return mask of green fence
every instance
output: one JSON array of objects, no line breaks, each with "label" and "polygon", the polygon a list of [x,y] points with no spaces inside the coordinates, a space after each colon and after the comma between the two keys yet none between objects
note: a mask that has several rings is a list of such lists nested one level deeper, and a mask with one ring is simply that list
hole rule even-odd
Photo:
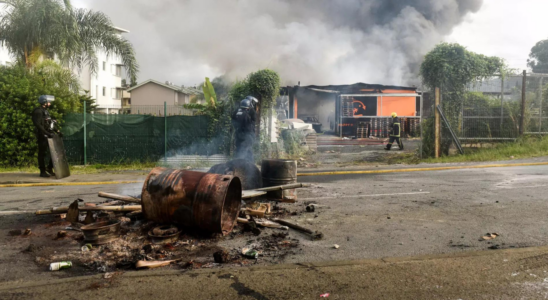
[{"label": "green fence", "polygon": [[71,114],[65,116],[63,130],[65,147],[69,163],[79,165],[83,164],[135,162],[157,161],[167,156],[180,155],[212,155],[220,153],[219,146],[209,141],[208,130],[210,123],[209,117],[203,116],[165,116],[159,117],[148,115],[130,115],[112,114],[108,115],[96,114]]}]

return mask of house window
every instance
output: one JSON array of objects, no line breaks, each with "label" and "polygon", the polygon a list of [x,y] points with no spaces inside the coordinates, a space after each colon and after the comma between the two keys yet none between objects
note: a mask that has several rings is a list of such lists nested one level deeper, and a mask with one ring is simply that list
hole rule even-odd
[{"label": "house window", "polygon": [[102,95],[105,96],[106,96],[106,87],[103,87]]},{"label": "house window", "polygon": [[120,100],[122,97],[122,90],[117,88],[112,88],[111,91],[111,97],[114,99]]},{"label": "house window", "polygon": [[113,65],[113,75],[120,77],[121,77],[122,70],[122,66],[120,65]]},{"label": "house window", "polygon": [[106,63],[107,62],[103,61],[103,71],[106,71]]}]

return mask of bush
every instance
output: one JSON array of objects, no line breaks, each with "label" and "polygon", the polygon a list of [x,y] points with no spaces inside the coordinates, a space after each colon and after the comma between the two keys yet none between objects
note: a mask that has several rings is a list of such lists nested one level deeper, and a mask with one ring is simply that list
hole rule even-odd
[{"label": "bush", "polygon": [[66,83],[51,77],[41,76],[39,72],[26,71],[21,65],[11,67],[0,67],[0,166],[27,166],[36,164],[37,146],[31,115],[34,109],[39,105],[37,101],[40,95],[54,95],[56,99],[50,110],[51,116],[62,124],[62,118],[67,113],[77,111],[80,105],[78,94],[71,91]]}]

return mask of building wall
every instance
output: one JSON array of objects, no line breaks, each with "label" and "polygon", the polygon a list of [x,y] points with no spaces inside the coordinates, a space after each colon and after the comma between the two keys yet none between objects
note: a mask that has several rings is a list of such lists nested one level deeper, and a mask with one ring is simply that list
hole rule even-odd
[{"label": "building wall", "polygon": [[[400,116],[415,116],[419,114],[416,110],[416,105],[417,101],[416,97],[393,97],[387,96],[382,98],[382,102],[380,97],[377,98],[378,103],[377,106],[377,116],[391,116],[392,112],[396,112]],[[416,92],[413,90],[383,90],[383,93],[388,94],[392,94],[396,93],[403,94],[413,94]]]},{"label": "building wall", "polygon": [[[99,111],[106,112],[106,108],[110,110],[108,111],[117,113],[117,110],[121,108],[121,97],[122,79],[121,74],[117,75],[116,72],[116,65],[123,65],[120,57],[113,55],[108,56],[102,51],[98,51],[98,68],[95,74],[91,74],[89,67],[85,67],[79,75],[83,86],[86,90],[90,90],[91,96],[95,99],[99,109]],[[115,90],[119,90],[118,94]]]},{"label": "building wall", "polygon": [[131,91],[131,106],[150,105],[164,105],[164,101],[169,106],[177,105],[176,101],[179,99],[178,95],[179,93],[173,90],[161,86],[154,83],[149,83]]}]

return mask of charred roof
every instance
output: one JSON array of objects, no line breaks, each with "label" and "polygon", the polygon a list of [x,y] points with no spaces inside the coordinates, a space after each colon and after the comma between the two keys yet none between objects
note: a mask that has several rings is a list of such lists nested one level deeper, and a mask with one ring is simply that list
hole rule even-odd
[{"label": "charred roof", "polygon": [[286,88],[286,92],[292,89],[294,93],[299,89],[307,89],[320,92],[322,91],[327,92],[335,92],[343,94],[358,94],[377,93],[381,93],[385,90],[395,90],[416,91],[417,87],[394,86],[390,85],[371,84],[363,83],[354,83],[356,84],[344,85],[326,85],[322,86],[318,85],[300,86],[290,86]]}]

